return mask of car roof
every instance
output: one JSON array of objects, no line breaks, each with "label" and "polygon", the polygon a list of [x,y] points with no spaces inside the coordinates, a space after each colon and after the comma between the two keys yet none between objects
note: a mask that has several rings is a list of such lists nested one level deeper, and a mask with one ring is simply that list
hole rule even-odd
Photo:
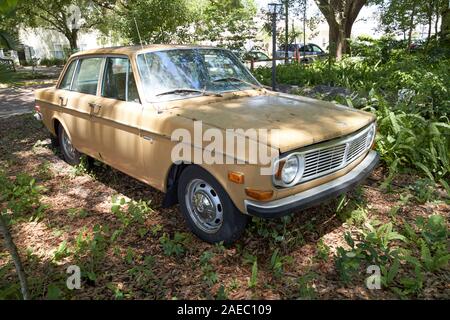
[{"label": "car roof", "polygon": [[189,45],[172,45],[154,44],[152,45],[148,45],[140,46],[142,45],[128,46],[124,46],[110,47],[94,49],[83,51],[78,52],[72,55],[72,57],[78,57],[88,55],[100,55],[113,54],[132,56],[139,53],[165,50],[180,49],[192,49],[196,48],[211,49],[216,47],[209,46]]}]

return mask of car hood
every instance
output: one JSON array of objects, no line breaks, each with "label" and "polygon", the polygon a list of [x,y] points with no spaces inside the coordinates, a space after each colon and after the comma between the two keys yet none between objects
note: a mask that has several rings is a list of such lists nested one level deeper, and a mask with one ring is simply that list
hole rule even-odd
[{"label": "car hood", "polygon": [[292,95],[277,93],[267,93],[254,96],[235,96],[231,98],[214,99],[208,103],[190,103],[186,100],[181,106],[168,110],[171,114],[193,120],[200,120],[209,127],[215,127],[223,130],[230,129],[268,129],[269,133],[267,142],[270,146],[278,149],[281,153],[301,147],[343,136],[352,133],[374,121],[375,117],[369,113],[323,101]]}]

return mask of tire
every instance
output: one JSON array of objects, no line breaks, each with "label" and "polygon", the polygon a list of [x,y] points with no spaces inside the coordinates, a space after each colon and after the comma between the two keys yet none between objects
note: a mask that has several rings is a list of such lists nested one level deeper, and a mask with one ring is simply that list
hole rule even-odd
[{"label": "tire", "polygon": [[73,165],[79,165],[81,162],[81,153],[80,153],[73,147],[69,138],[62,125],[59,125],[58,130],[58,140],[61,152],[63,156],[63,158],[68,164]]},{"label": "tire", "polygon": [[[178,184],[178,198],[180,205],[181,211],[190,230],[200,239],[209,243],[218,243],[223,241],[224,244],[230,244],[239,239],[245,229],[248,221],[248,217],[240,212],[236,207],[224,189],[210,173],[200,167],[195,165],[191,165],[184,169],[180,177]],[[207,218],[203,216],[210,216]]]}]

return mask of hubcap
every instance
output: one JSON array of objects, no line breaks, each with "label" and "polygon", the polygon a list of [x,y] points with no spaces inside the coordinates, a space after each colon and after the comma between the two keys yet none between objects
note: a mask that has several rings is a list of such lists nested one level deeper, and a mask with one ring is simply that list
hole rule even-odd
[{"label": "hubcap", "polygon": [[215,190],[206,182],[200,179],[194,179],[188,184],[185,197],[188,211],[191,218],[197,227],[207,233],[216,233],[221,227],[223,220],[223,207],[219,197]]},{"label": "hubcap", "polygon": [[62,135],[62,142],[63,148],[66,154],[67,155],[71,158],[74,158],[75,156],[75,149],[72,144],[70,140],[65,131],[66,130],[63,130]]}]

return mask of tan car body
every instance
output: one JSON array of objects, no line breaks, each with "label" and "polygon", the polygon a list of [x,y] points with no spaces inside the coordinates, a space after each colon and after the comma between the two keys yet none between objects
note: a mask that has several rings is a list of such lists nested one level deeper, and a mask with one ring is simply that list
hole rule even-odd
[{"label": "tan car body", "polygon": [[[277,157],[282,153],[348,135],[376,121],[372,114],[340,106],[327,102],[269,91],[265,89],[240,91],[224,93],[222,97],[203,96],[161,103],[148,103],[143,99],[144,95],[135,56],[143,52],[181,48],[193,48],[186,46],[166,46],[155,45],[143,47],[131,47],[109,48],[87,51],[73,55],[69,60],[58,81],[56,88],[41,89],[36,91],[36,103],[40,108],[44,124],[52,134],[56,135],[55,128],[56,121],[62,125],[76,149],[166,193],[169,170],[172,166],[171,151],[177,142],[171,140],[171,134],[175,129],[184,128],[193,133],[194,120],[203,120],[203,129],[216,128],[223,130],[236,128],[243,129],[253,128],[278,129],[281,134],[279,145],[273,150]],[[69,63],[75,59],[95,56],[124,56],[129,58],[142,103],[120,101],[101,97],[99,83],[97,96],[57,89]],[[275,187],[270,176],[260,174],[260,166],[256,164],[248,164],[248,150],[241,164],[199,164],[206,170],[213,175],[227,192],[235,205],[241,212],[246,213],[245,200],[255,200],[246,195],[245,188],[274,191],[271,200],[284,198],[330,181],[342,176],[349,172],[363,160],[367,152],[344,168],[331,174],[288,188]],[[229,180],[227,175],[230,171],[242,173],[245,179],[243,184],[238,184]],[[100,109],[92,108],[89,104],[102,105]]]}]

